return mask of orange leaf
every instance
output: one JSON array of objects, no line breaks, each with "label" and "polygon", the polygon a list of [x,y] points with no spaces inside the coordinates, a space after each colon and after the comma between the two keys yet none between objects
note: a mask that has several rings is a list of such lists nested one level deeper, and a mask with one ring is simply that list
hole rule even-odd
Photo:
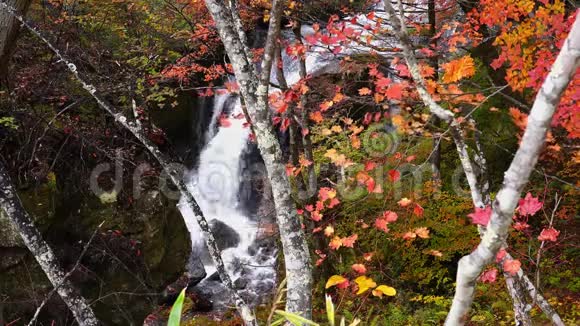
[{"label": "orange leaf", "polygon": [[318,124],[322,122],[323,121],[323,117],[320,111],[315,111],[317,112],[310,113],[309,118],[310,116],[310,119],[314,121],[314,122]]},{"label": "orange leaf", "polygon": [[345,238],[342,238],[342,245],[346,247],[353,248],[355,241],[358,239],[358,235],[356,234],[354,234],[350,236]]},{"label": "orange leaf", "polygon": [[514,274],[515,276],[520,269],[521,265],[521,264],[519,260],[506,260],[505,262],[504,260],[503,267],[504,271],[508,273],[513,276]]},{"label": "orange leaf", "polygon": [[412,203],[412,200],[409,199],[405,197],[406,198],[403,198],[397,202],[401,207],[405,207]]},{"label": "orange leaf", "polygon": [[365,87],[362,88],[358,90],[359,95],[368,95],[372,94],[372,92],[369,88]]},{"label": "orange leaf", "polygon": [[367,270],[365,266],[362,264],[353,264],[351,267],[353,271],[354,271],[360,274],[365,274]]},{"label": "orange leaf", "polygon": [[460,80],[464,78],[473,76],[475,73],[475,67],[474,62],[470,55],[467,55],[463,57],[446,63],[442,65],[445,73],[442,79],[446,83],[452,83]]},{"label": "orange leaf", "polygon": [[342,242],[341,238],[337,236],[336,236],[330,241],[329,246],[331,249],[336,250],[340,248],[343,245]]},{"label": "orange leaf", "polygon": [[321,103],[319,107],[320,107],[321,111],[326,111],[335,104],[334,103],[333,101],[326,101],[322,103]]}]

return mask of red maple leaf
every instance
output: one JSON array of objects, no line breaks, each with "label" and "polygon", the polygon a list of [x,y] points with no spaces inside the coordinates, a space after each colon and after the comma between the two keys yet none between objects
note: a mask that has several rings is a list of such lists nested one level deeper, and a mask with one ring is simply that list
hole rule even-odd
[{"label": "red maple leaf", "polygon": [[387,88],[391,83],[392,82],[391,79],[384,77],[382,77],[377,80],[376,85],[379,88]]},{"label": "red maple leaf", "polygon": [[538,237],[538,240],[543,241],[549,241],[556,242],[557,238],[560,233],[561,232],[551,227],[547,229],[543,229]]},{"label": "red maple leaf", "polygon": [[415,203],[414,209],[413,210],[413,214],[420,217],[423,216],[424,210],[420,205]]},{"label": "red maple leaf", "polygon": [[389,232],[388,223],[386,219],[381,218],[377,218],[375,221],[375,227],[379,230],[383,231],[383,232],[387,233]]},{"label": "red maple leaf", "polygon": [[392,182],[397,182],[400,178],[401,173],[397,170],[392,169],[388,171],[389,177]]},{"label": "red maple leaf", "polygon": [[517,221],[513,226],[515,230],[522,231],[530,227],[530,225],[525,222],[523,222]]},{"label": "red maple leaf", "polygon": [[485,226],[487,225],[490,219],[492,212],[492,210],[490,206],[487,207],[483,209],[475,207],[475,212],[468,215],[471,219],[473,224],[477,224]]},{"label": "red maple leaf", "polygon": [[394,84],[390,85],[385,93],[385,95],[390,99],[401,100],[403,96],[404,85],[400,84]]},{"label": "red maple leaf", "polygon": [[533,215],[541,209],[543,205],[543,203],[539,201],[537,197],[533,197],[528,191],[524,199],[519,200],[519,206],[518,210],[519,214],[524,216],[529,215]]},{"label": "red maple leaf", "polygon": [[382,218],[386,220],[387,222],[391,223],[397,221],[398,217],[398,216],[395,212],[391,211],[386,211],[384,212],[383,213]]},{"label": "red maple leaf", "polygon": [[505,262],[504,260],[503,267],[504,271],[508,273],[513,276],[514,275],[516,275],[518,271],[519,271],[521,266],[521,262],[518,260],[506,260]]},{"label": "red maple leaf", "polygon": [[318,211],[315,211],[311,213],[311,219],[317,222],[321,220],[323,215]]},{"label": "red maple leaf", "polygon": [[354,234],[348,237],[342,238],[342,245],[345,247],[353,248],[355,242],[358,238],[358,234]]},{"label": "red maple leaf", "polygon": [[362,264],[353,264],[351,267],[353,271],[354,271],[360,274],[365,274],[367,270],[365,266]]},{"label": "red maple leaf", "polygon": [[496,281],[498,273],[498,270],[494,268],[493,268],[483,272],[480,277],[480,280],[484,283],[493,283]]},{"label": "red maple leaf", "polygon": [[496,255],[496,263],[498,263],[502,261],[507,254],[506,250],[504,249],[500,249]]}]

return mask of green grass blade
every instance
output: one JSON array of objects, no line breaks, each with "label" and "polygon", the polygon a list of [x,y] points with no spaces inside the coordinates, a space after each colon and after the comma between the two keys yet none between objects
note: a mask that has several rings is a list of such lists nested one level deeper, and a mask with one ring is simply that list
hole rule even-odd
[{"label": "green grass blade", "polygon": [[294,325],[297,326],[307,325],[316,326],[320,326],[319,324],[304,318],[298,315],[290,313],[280,310],[276,310],[275,312],[280,315],[281,315]]},{"label": "green grass blade", "polygon": [[184,288],[179,295],[172,308],[170,313],[168,322],[168,326],[179,326],[180,324],[181,317],[185,295],[186,288]]}]

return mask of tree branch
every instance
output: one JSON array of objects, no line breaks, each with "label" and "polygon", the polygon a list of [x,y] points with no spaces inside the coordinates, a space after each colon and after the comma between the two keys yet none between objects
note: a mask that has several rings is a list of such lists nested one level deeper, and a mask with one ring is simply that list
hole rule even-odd
[{"label": "tree branch", "polygon": [[4,211],[8,218],[17,229],[25,244],[33,255],[59,295],[71,311],[79,324],[85,326],[99,325],[97,318],[87,302],[68,279],[59,264],[57,257],[34,224],[31,218],[24,208],[13,186],[7,171],[0,161],[0,208]]}]

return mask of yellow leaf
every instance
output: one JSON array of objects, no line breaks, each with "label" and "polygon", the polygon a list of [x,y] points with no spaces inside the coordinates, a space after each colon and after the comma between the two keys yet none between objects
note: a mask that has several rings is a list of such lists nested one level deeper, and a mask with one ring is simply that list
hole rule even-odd
[{"label": "yellow leaf", "polygon": [[366,276],[361,276],[355,279],[356,284],[357,282],[358,288],[357,295],[361,294],[367,291],[368,289],[376,287],[377,285],[372,279]]},{"label": "yellow leaf", "polygon": [[379,285],[376,289],[372,291],[372,294],[375,296],[382,297],[383,295],[390,296],[395,296],[396,294],[396,290],[392,287],[384,285]]},{"label": "yellow leaf", "polygon": [[395,126],[401,131],[405,129],[405,127],[406,123],[404,118],[400,115],[395,115],[391,117],[391,121],[393,124]]},{"label": "yellow leaf", "polygon": [[424,227],[420,227],[415,230],[415,234],[421,238],[425,239],[429,238],[429,234],[430,232],[428,228]]},{"label": "yellow leaf", "polygon": [[343,130],[340,126],[336,125],[332,126],[331,129],[332,131],[337,133],[341,133]]},{"label": "yellow leaf", "polygon": [[330,129],[326,128],[324,128],[321,132],[322,135],[324,136],[328,136],[332,134],[332,131]]},{"label": "yellow leaf", "polygon": [[347,281],[347,279],[340,275],[332,275],[328,280],[325,286],[326,289],[342,283],[346,281]]},{"label": "yellow leaf", "polygon": [[468,55],[463,57],[449,62],[442,65],[445,73],[442,80],[446,83],[450,83],[458,81],[464,78],[473,76],[475,73],[475,68],[473,59]]}]

